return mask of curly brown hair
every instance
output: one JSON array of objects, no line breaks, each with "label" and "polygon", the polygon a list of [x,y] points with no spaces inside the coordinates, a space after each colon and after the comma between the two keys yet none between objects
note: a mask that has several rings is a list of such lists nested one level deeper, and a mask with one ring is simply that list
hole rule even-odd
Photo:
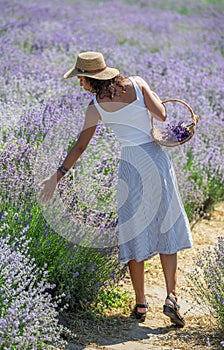
[{"label": "curly brown hair", "polygon": [[96,95],[100,98],[109,97],[111,100],[115,95],[119,95],[117,91],[116,86],[118,86],[122,88],[122,93],[126,93],[126,89],[123,83],[125,79],[126,78],[120,75],[117,75],[117,76],[111,79],[105,80],[101,80],[88,77],[85,77],[87,82],[89,83],[92,89],[91,93],[92,92],[97,94]]}]

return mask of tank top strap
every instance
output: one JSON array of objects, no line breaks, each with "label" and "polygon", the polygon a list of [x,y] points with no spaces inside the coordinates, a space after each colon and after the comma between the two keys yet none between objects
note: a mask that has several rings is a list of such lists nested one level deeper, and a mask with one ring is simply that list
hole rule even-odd
[{"label": "tank top strap", "polygon": [[97,98],[96,100],[96,95],[94,95],[93,101],[96,106],[98,105]]},{"label": "tank top strap", "polygon": [[94,95],[93,101],[95,106],[100,114],[101,116],[102,114],[102,109],[97,100],[96,95]]},{"label": "tank top strap", "polygon": [[133,84],[134,87],[136,92],[136,96],[139,100],[144,102],[144,98],[141,90],[137,83],[133,77],[129,77],[129,78]]}]

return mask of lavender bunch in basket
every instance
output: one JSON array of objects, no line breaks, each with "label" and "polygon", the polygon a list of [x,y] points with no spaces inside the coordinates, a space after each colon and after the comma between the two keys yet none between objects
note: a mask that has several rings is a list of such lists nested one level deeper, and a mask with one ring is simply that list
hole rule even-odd
[{"label": "lavender bunch in basket", "polygon": [[176,125],[172,125],[168,124],[165,131],[162,132],[163,136],[163,140],[171,139],[172,140],[176,140],[180,142],[184,141],[185,139],[189,137],[190,133],[190,131],[187,125],[183,122],[180,122]]}]

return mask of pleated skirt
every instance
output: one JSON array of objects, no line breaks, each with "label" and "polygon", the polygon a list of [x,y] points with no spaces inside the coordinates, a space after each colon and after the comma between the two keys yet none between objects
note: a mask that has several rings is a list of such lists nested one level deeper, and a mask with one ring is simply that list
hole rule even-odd
[{"label": "pleated skirt", "polygon": [[117,197],[118,209],[118,232],[119,254],[119,261],[124,264],[133,259],[139,262],[150,258],[159,253],[166,254],[173,254],[181,250],[192,247],[192,237],[189,223],[180,195],[174,170],[170,156],[164,148],[154,142],[139,145],[122,147],[118,173]]}]

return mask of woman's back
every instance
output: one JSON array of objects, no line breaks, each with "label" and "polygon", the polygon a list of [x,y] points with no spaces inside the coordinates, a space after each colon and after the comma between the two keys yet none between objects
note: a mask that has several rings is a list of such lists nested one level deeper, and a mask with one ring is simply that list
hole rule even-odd
[{"label": "woman's back", "polygon": [[132,81],[128,78],[124,78],[122,85],[125,90],[125,94],[122,90],[122,87],[117,83],[115,84],[116,94],[114,95],[112,100],[107,96],[103,96],[101,99],[99,95],[97,98],[97,101],[104,110],[110,112],[114,112],[133,102],[137,99],[136,91]]},{"label": "woman's back", "polygon": [[95,96],[94,99],[94,103],[105,125],[111,128],[117,137],[121,144],[126,146],[143,144],[152,141],[150,136],[151,124],[149,112],[144,102],[144,98],[140,88],[133,77],[126,78],[126,92],[122,93],[122,86],[120,93],[115,95],[112,101],[109,97],[102,96],[102,100]]}]

